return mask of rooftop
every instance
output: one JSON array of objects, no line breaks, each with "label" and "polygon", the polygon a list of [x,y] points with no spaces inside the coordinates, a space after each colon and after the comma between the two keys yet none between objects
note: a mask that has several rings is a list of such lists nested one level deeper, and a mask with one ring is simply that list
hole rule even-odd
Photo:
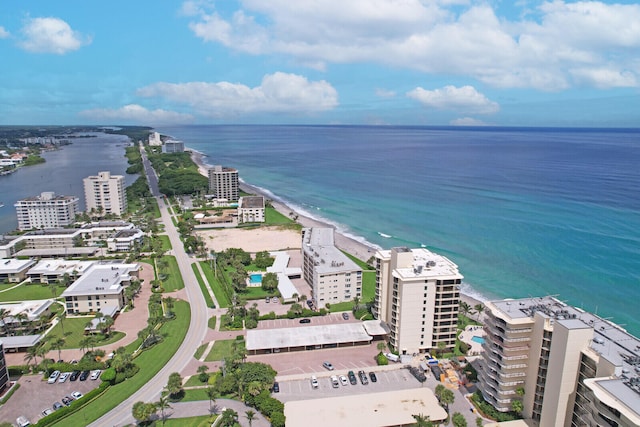
[{"label": "rooftop", "polygon": [[31,259],[18,259],[10,258],[6,259],[4,258],[0,258],[0,274],[14,274],[19,273],[27,269],[35,264],[35,260]]},{"label": "rooftop", "polygon": [[307,228],[303,230],[303,249],[306,254],[314,259],[315,271],[321,274],[335,273],[348,271],[361,270],[361,268],[350,259],[334,245],[334,229],[330,228],[325,228],[315,227],[313,228]]},{"label": "rooftop", "polygon": [[241,209],[256,209],[265,208],[264,197],[260,196],[244,196],[246,197],[241,197],[239,201],[239,205]]},{"label": "rooftop", "polygon": [[79,274],[83,274],[90,266],[94,264],[94,261],[64,260],[66,259],[46,259],[39,262],[32,268],[29,271],[28,275],[41,274],[55,274],[60,275],[76,273]]},{"label": "rooftop", "polygon": [[32,202],[53,201],[74,201],[80,200],[75,196],[57,195],[53,192],[43,192],[38,196],[33,196],[18,200],[17,203],[18,204],[22,202]]},{"label": "rooftop", "polygon": [[119,294],[122,288],[122,282],[130,280],[129,272],[136,271],[140,268],[138,264],[124,264],[108,263],[106,264],[95,264],[90,268],[61,294],[61,297],[84,295],[103,294]]},{"label": "rooftop", "polygon": [[350,323],[313,326],[313,319],[311,326],[298,327],[274,329],[256,329],[247,331],[246,346],[247,350],[262,350],[266,349],[311,346],[315,346],[327,344],[360,342],[367,341],[371,341],[372,337],[368,334],[361,323]]},{"label": "rooftop", "polygon": [[382,250],[377,252],[381,258],[390,258],[392,250],[401,253],[412,252],[412,259],[410,265],[397,265],[393,273],[404,279],[423,278],[427,278],[447,276],[454,276],[461,279],[462,277],[459,272],[457,265],[447,258],[436,253],[432,252],[425,248],[420,248],[410,249],[402,247],[389,250]]}]

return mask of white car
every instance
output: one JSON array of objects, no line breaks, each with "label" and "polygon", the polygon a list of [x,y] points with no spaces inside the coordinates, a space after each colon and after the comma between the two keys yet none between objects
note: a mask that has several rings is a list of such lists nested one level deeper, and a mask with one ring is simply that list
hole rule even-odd
[{"label": "white car", "polygon": [[60,375],[60,371],[56,370],[57,371],[52,372],[47,382],[50,384],[54,384],[58,379],[58,378]]},{"label": "white car", "polygon": [[333,375],[335,376],[331,376],[331,383],[333,388],[339,388],[340,384],[337,376]]},{"label": "white car", "polygon": [[95,370],[93,371],[92,372],[90,378],[92,380],[97,380],[101,374],[101,370]]},{"label": "white car", "polygon": [[340,381],[343,386],[347,386],[349,383],[346,377],[347,376],[341,375],[339,378]]},{"label": "white car", "polygon": [[83,397],[83,394],[77,391],[75,391],[70,395],[76,400],[77,400]]},{"label": "white car", "polygon": [[60,383],[64,383],[68,379],[71,374],[72,373],[67,372],[60,374],[58,381]]},{"label": "white car", "polygon": [[311,384],[312,388],[317,389],[319,386],[319,384],[316,376],[312,376],[311,379]]}]

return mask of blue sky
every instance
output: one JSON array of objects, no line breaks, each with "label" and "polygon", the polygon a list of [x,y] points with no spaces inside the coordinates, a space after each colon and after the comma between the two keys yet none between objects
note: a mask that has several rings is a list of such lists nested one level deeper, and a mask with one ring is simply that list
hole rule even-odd
[{"label": "blue sky", "polygon": [[141,124],[150,125],[240,123],[454,125],[638,127],[640,123],[640,8],[637,2],[460,0],[253,0],[193,1],[111,0],[106,2],[23,0],[0,2],[0,124]]}]

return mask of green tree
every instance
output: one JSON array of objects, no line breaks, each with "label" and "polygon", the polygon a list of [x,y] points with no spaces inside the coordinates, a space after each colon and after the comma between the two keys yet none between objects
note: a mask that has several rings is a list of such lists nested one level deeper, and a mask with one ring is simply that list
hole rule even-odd
[{"label": "green tree", "polygon": [[266,291],[270,292],[274,291],[277,287],[278,283],[277,275],[274,273],[266,273],[263,277],[262,279],[261,288]]},{"label": "green tree", "polygon": [[235,411],[231,409],[226,409],[222,414],[221,416],[221,420],[220,425],[224,427],[233,427],[238,420],[238,413]]},{"label": "green tree", "polygon": [[161,395],[159,399],[155,404],[156,410],[160,410],[161,412],[161,417],[162,423],[164,426],[165,420],[165,410],[171,408],[168,397],[166,396]]},{"label": "green tree", "polygon": [[209,369],[207,365],[202,365],[197,368],[197,371],[199,375],[199,380],[202,384],[207,382],[209,378],[208,369]]},{"label": "green tree", "polygon": [[252,427],[252,423],[253,421],[256,417],[256,412],[250,409],[245,412],[245,416],[248,421],[249,425],[249,427]]},{"label": "green tree", "polygon": [[430,417],[428,416],[424,416],[423,414],[420,414],[416,415],[412,415],[413,417],[416,421],[416,427],[433,427],[433,423],[430,421]]},{"label": "green tree", "polygon": [[476,420],[476,426],[478,427],[482,427],[483,425],[483,419],[481,417],[477,417]]},{"label": "green tree", "polygon": [[357,296],[353,298],[353,302],[352,311],[354,314],[359,308],[360,300],[361,299]]},{"label": "green tree", "polygon": [[384,351],[387,347],[385,342],[383,341],[379,341],[377,345],[377,349],[378,349],[380,353],[384,352]]},{"label": "green tree", "polygon": [[467,303],[464,301],[460,301],[459,305],[460,311],[465,317],[468,317],[471,311],[471,306]]},{"label": "green tree", "polygon": [[454,427],[467,427],[467,422],[465,418],[461,413],[457,412],[452,415],[451,421],[452,421]]},{"label": "green tree", "polygon": [[132,410],[132,414],[135,419],[140,423],[145,423],[151,420],[152,415],[156,412],[155,404],[151,403],[147,403],[139,401],[133,404]]},{"label": "green tree", "polygon": [[183,389],[182,378],[178,372],[175,372],[170,374],[167,385],[166,387],[168,391],[171,398],[177,398],[183,393]]},{"label": "green tree", "polygon": [[511,407],[512,411],[518,414],[520,414],[523,410],[523,404],[521,400],[512,400],[511,405]]},{"label": "green tree", "polygon": [[217,389],[214,387],[210,386],[206,388],[205,392],[208,398],[210,403],[210,407],[209,409],[210,413],[213,413],[213,408],[215,404],[218,393]]},{"label": "green tree", "polygon": [[485,308],[483,304],[481,303],[479,303],[473,306],[477,314],[477,320],[480,321],[481,316]]},{"label": "green tree", "polygon": [[61,358],[61,350],[65,343],[66,342],[64,338],[54,337],[53,338],[50,342],[50,344],[51,348],[59,350],[58,351],[58,360],[62,359]]},{"label": "green tree", "polygon": [[449,409],[449,405],[454,403],[455,397],[453,391],[445,388],[445,390],[443,390],[441,395],[440,402],[445,405],[445,408],[448,413]]}]

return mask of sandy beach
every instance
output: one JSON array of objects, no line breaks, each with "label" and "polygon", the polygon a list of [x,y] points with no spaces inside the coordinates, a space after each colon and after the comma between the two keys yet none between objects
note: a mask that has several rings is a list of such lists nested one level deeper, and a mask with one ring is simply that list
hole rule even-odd
[{"label": "sandy beach", "polygon": [[[223,250],[229,247],[241,247],[248,252],[256,252],[262,250],[272,250],[301,248],[301,237],[299,232],[273,227],[262,227],[258,229],[243,230],[239,229],[231,229],[204,231],[197,232],[203,236],[208,248],[215,250]],[[248,193],[261,195],[270,200],[273,207],[283,215],[288,216],[293,212],[297,217],[296,221],[304,227],[321,227],[336,228],[330,224],[306,216],[283,203],[273,200],[259,188],[246,183],[241,183],[240,186],[242,190]],[[367,245],[336,231],[335,236],[335,243],[337,247],[365,262],[369,260],[377,251],[377,247]],[[191,150],[193,161],[197,164],[199,172],[204,176],[208,176],[207,170],[208,166],[204,161],[202,153]],[[481,303],[481,301],[467,294],[461,294],[461,299],[472,306]]]}]

